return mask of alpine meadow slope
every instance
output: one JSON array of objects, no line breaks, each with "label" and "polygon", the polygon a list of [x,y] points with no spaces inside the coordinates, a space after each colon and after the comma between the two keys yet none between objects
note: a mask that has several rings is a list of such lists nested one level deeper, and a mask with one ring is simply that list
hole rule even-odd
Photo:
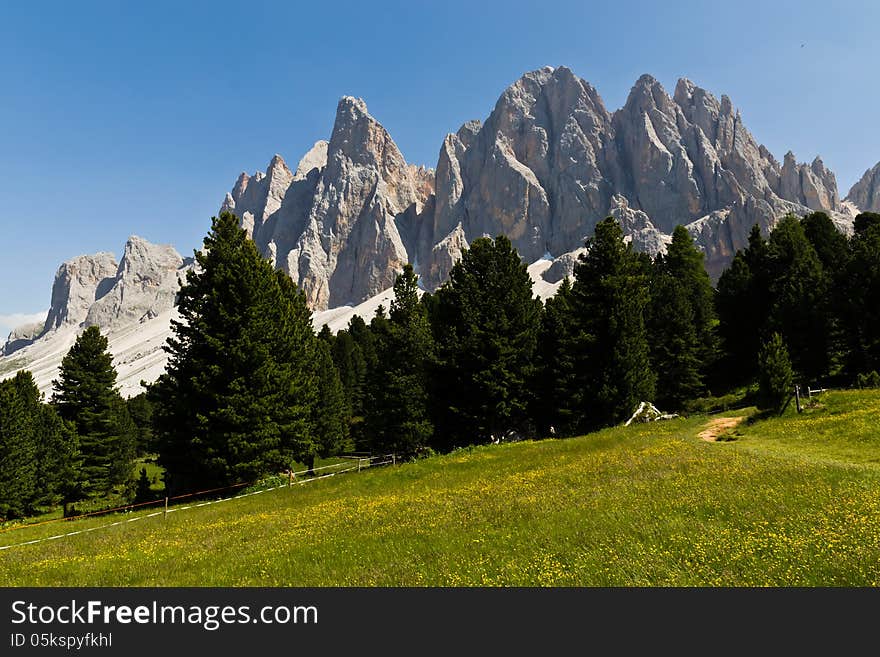
[{"label": "alpine meadow slope", "polygon": [[[880,490],[877,486],[880,434],[868,418],[880,411],[880,395],[875,391],[826,392],[820,403],[803,414],[742,423],[728,441],[707,442],[698,436],[711,419],[705,416],[612,428],[577,438],[476,447],[404,464],[327,478],[216,504],[146,517],[150,510],[0,532],[0,547],[45,539],[5,549],[0,564],[0,584],[7,586],[841,586],[877,586],[880,581]],[[44,540],[74,530],[91,530],[80,535]],[[753,409],[721,415],[753,415]]]}]

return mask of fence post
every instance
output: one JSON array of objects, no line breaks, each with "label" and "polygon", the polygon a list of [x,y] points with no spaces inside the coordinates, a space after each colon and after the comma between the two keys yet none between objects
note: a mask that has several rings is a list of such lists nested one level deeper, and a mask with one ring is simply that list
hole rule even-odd
[{"label": "fence post", "polygon": [[358,472],[361,472],[362,466],[362,460],[359,456],[358,461]]},{"label": "fence post", "polygon": [[288,474],[289,474],[288,487],[292,486],[293,474],[293,470],[291,469]]},{"label": "fence post", "polygon": [[164,512],[163,516],[163,520],[168,517],[167,516],[168,511],[169,499],[167,495],[165,498]]},{"label": "fence post", "polygon": [[392,456],[392,464],[395,465],[396,465],[396,454],[393,453]]},{"label": "fence post", "polygon": [[800,394],[799,385],[795,383],[795,390],[796,408],[798,413],[802,412],[801,408],[800,399]]}]

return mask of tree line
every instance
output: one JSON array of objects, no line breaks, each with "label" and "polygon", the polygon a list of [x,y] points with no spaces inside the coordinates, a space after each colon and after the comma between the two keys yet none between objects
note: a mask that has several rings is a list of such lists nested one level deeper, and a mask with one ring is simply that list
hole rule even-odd
[{"label": "tree line", "polygon": [[96,327],[89,327],[77,339],[62,361],[49,403],[44,402],[32,374],[21,370],[13,378],[0,382],[0,518],[17,518],[32,514],[41,509],[62,505],[69,511],[68,506],[80,501],[106,497],[114,493],[126,498],[133,491],[132,464],[137,451],[138,429],[126,403],[115,388],[116,376],[105,338]]},{"label": "tree line", "polygon": [[697,399],[751,386],[753,399],[761,408],[781,408],[794,382],[844,385],[876,381],[880,362],[880,214],[860,213],[849,237],[838,231],[826,214],[819,212],[801,218],[785,216],[767,237],[756,226],[714,288],[688,230],[678,226],[665,253],[654,258],[635,251],[611,216],[597,225],[572,273],[545,304],[535,297],[526,267],[505,235],[474,240],[434,295],[420,290],[413,266],[406,265],[395,281],[393,301],[367,321],[356,315],[335,336],[326,325],[316,335],[303,291],[261,256],[231,212],[216,217],[177,298],[181,321],[173,323],[167,370],[146,394],[124,404],[115,389],[115,373],[105,340],[94,326],[83,333],[64,360],[50,403],[42,403],[32,377],[24,371],[0,386],[0,516],[22,515],[41,505],[87,499],[131,484],[132,459],[137,449],[158,452],[169,492],[182,492],[246,482],[345,451],[409,456],[516,438],[576,435],[624,421],[641,401],[653,401],[666,411],[687,411]]}]

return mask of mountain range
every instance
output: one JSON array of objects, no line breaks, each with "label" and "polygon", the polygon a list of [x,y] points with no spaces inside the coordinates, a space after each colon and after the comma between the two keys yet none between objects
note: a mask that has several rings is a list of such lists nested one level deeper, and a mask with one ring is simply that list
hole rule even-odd
[{"label": "mountain range", "polygon": [[[408,164],[388,132],[370,115],[363,100],[346,96],[339,101],[329,141],[317,141],[292,170],[280,155],[273,156],[265,172],[242,173],[219,207],[236,213],[261,252],[304,290],[318,326],[343,327],[352,314],[370,314],[390,298],[389,289],[405,263],[412,262],[426,291],[442,285],[460,254],[477,236],[507,234],[529,267],[538,295],[546,297],[570,274],[585,240],[604,216],[615,215],[634,247],[653,255],[663,252],[676,225],[685,225],[703,252],[709,274],[716,280],[756,223],[766,232],[785,214],[825,211],[841,231],[848,232],[858,211],[880,211],[880,164],[872,168],[841,200],[834,175],[817,156],[807,165],[786,152],[781,163],[750,134],[728,96],[718,98],[686,79],[679,80],[671,96],[651,75],[638,78],[622,108],[610,113],[596,90],[565,66],[528,72],[504,91],[485,121],[471,120],[443,139],[435,169]],[[109,337],[124,394],[137,394],[141,380],[153,381],[165,366],[161,346],[168,334],[178,283],[191,263],[172,248],[131,237],[118,264],[111,253],[81,256],[60,265],[46,322],[13,330],[1,352],[0,378],[27,366],[44,392],[49,390],[61,359],[83,326],[97,325]]]}]

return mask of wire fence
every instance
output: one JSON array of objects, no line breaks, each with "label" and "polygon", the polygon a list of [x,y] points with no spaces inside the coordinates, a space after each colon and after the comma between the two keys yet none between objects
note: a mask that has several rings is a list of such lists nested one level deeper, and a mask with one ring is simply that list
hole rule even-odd
[{"label": "wire fence", "polygon": [[[94,512],[18,525],[0,530],[0,534],[61,522],[68,522],[115,513],[126,512],[151,506],[163,505],[164,509],[151,513],[132,517],[105,524],[27,541],[0,546],[0,552],[12,548],[46,542],[99,530],[182,511],[218,504],[297,485],[299,486],[345,473],[358,472],[365,468],[397,463],[397,458],[395,454],[377,456],[365,456],[345,457],[357,459],[357,466],[342,462],[295,472],[290,470],[287,483],[281,484],[228,497],[182,506],[171,506],[170,502],[201,496],[225,492],[260,484],[261,480],[234,484],[229,486],[197,491],[174,496],[167,496],[161,499],[121,506]],[[310,477],[303,476],[339,467],[348,466],[334,471]]]}]

